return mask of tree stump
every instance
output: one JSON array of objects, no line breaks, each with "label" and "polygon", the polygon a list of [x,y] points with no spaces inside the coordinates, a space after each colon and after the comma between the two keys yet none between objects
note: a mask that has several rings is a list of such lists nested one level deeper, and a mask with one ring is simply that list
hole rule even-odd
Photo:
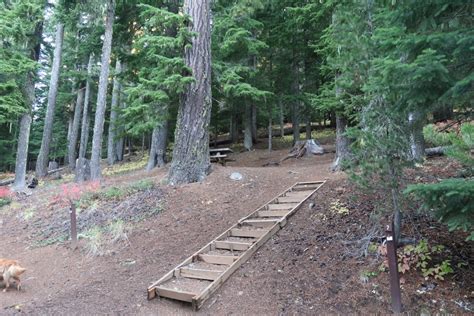
[{"label": "tree stump", "polygon": [[83,158],[78,158],[76,161],[76,172],[75,181],[77,182],[81,182],[90,180],[91,176],[90,160]]}]

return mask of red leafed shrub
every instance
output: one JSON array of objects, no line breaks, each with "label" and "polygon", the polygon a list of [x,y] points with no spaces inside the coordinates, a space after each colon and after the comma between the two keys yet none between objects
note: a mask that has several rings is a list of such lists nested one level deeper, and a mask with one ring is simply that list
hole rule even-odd
[{"label": "red leafed shrub", "polygon": [[0,199],[6,199],[10,198],[12,193],[9,187],[0,187]]},{"label": "red leafed shrub", "polygon": [[51,204],[59,204],[63,206],[69,205],[75,201],[79,200],[83,194],[98,191],[100,187],[99,181],[89,181],[91,182],[86,182],[78,184],[76,183],[70,183],[61,185],[61,193],[54,197]]}]

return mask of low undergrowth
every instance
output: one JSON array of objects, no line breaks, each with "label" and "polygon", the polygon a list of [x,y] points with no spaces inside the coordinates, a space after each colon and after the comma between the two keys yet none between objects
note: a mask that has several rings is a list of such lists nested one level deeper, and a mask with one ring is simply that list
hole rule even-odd
[{"label": "low undergrowth", "polygon": [[132,229],[132,225],[157,214],[163,210],[161,200],[162,192],[151,179],[146,179],[119,186],[101,188],[93,183],[78,185],[71,184],[64,187],[61,199],[53,199],[48,219],[35,212],[23,212],[23,220],[33,227],[33,247],[39,247],[64,242],[69,239],[70,229],[70,218],[69,209],[72,202],[76,207],[78,236],[88,255],[103,255],[108,253],[112,245],[128,241],[128,236]]}]

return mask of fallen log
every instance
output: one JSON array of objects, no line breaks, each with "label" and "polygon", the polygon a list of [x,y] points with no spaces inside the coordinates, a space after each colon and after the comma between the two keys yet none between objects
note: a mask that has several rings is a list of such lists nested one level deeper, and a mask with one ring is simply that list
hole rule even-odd
[{"label": "fallen log", "polygon": [[14,182],[14,178],[10,178],[12,179],[8,179],[0,181],[0,186],[5,186],[13,183]]},{"label": "fallen log", "polygon": [[446,151],[448,148],[448,146],[438,146],[440,147],[426,148],[425,150],[425,154],[427,157],[440,156],[444,155]]},{"label": "fallen log", "polygon": [[[13,183],[14,183],[15,178],[11,178],[9,179],[8,179],[0,181],[0,186],[4,186],[9,185]],[[48,175],[55,174],[53,173],[59,172],[67,168],[68,167],[62,167],[52,170],[48,171],[47,174]],[[28,179],[27,177],[26,179]]]}]

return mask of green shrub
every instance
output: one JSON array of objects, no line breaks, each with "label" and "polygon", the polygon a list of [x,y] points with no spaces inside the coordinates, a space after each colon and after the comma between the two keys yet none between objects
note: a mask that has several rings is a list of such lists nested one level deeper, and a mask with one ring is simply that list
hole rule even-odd
[{"label": "green shrub", "polygon": [[432,127],[424,128],[425,135],[430,142],[439,145],[448,145],[447,155],[459,161],[465,169],[464,174],[465,178],[459,178],[442,180],[438,183],[410,185],[405,191],[405,194],[411,194],[420,199],[423,203],[423,208],[434,212],[435,217],[440,221],[448,225],[450,231],[460,229],[470,233],[467,240],[474,240],[474,179],[472,178],[474,167],[474,159],[472,155],[474,148],[474,125],[464,123],[461,127],[461,134],[457,135],[453,133],[439,133]]},{"label": "green shrub", "polygon": [[2,207],[11,203],[11,200],[8,198],[0,198],[0,207]]},{"label": "green shrub", "polygon": [[469,179],[447,179],[438,183],[430,184],[410,185],[404,193],[413,194],[423,201],[423,207],[428,210],[433,210],[436,218],[442,222],[448,225],[449,230],[461,229],[471,233],[467,240],[474,240],[474,181]]}]

